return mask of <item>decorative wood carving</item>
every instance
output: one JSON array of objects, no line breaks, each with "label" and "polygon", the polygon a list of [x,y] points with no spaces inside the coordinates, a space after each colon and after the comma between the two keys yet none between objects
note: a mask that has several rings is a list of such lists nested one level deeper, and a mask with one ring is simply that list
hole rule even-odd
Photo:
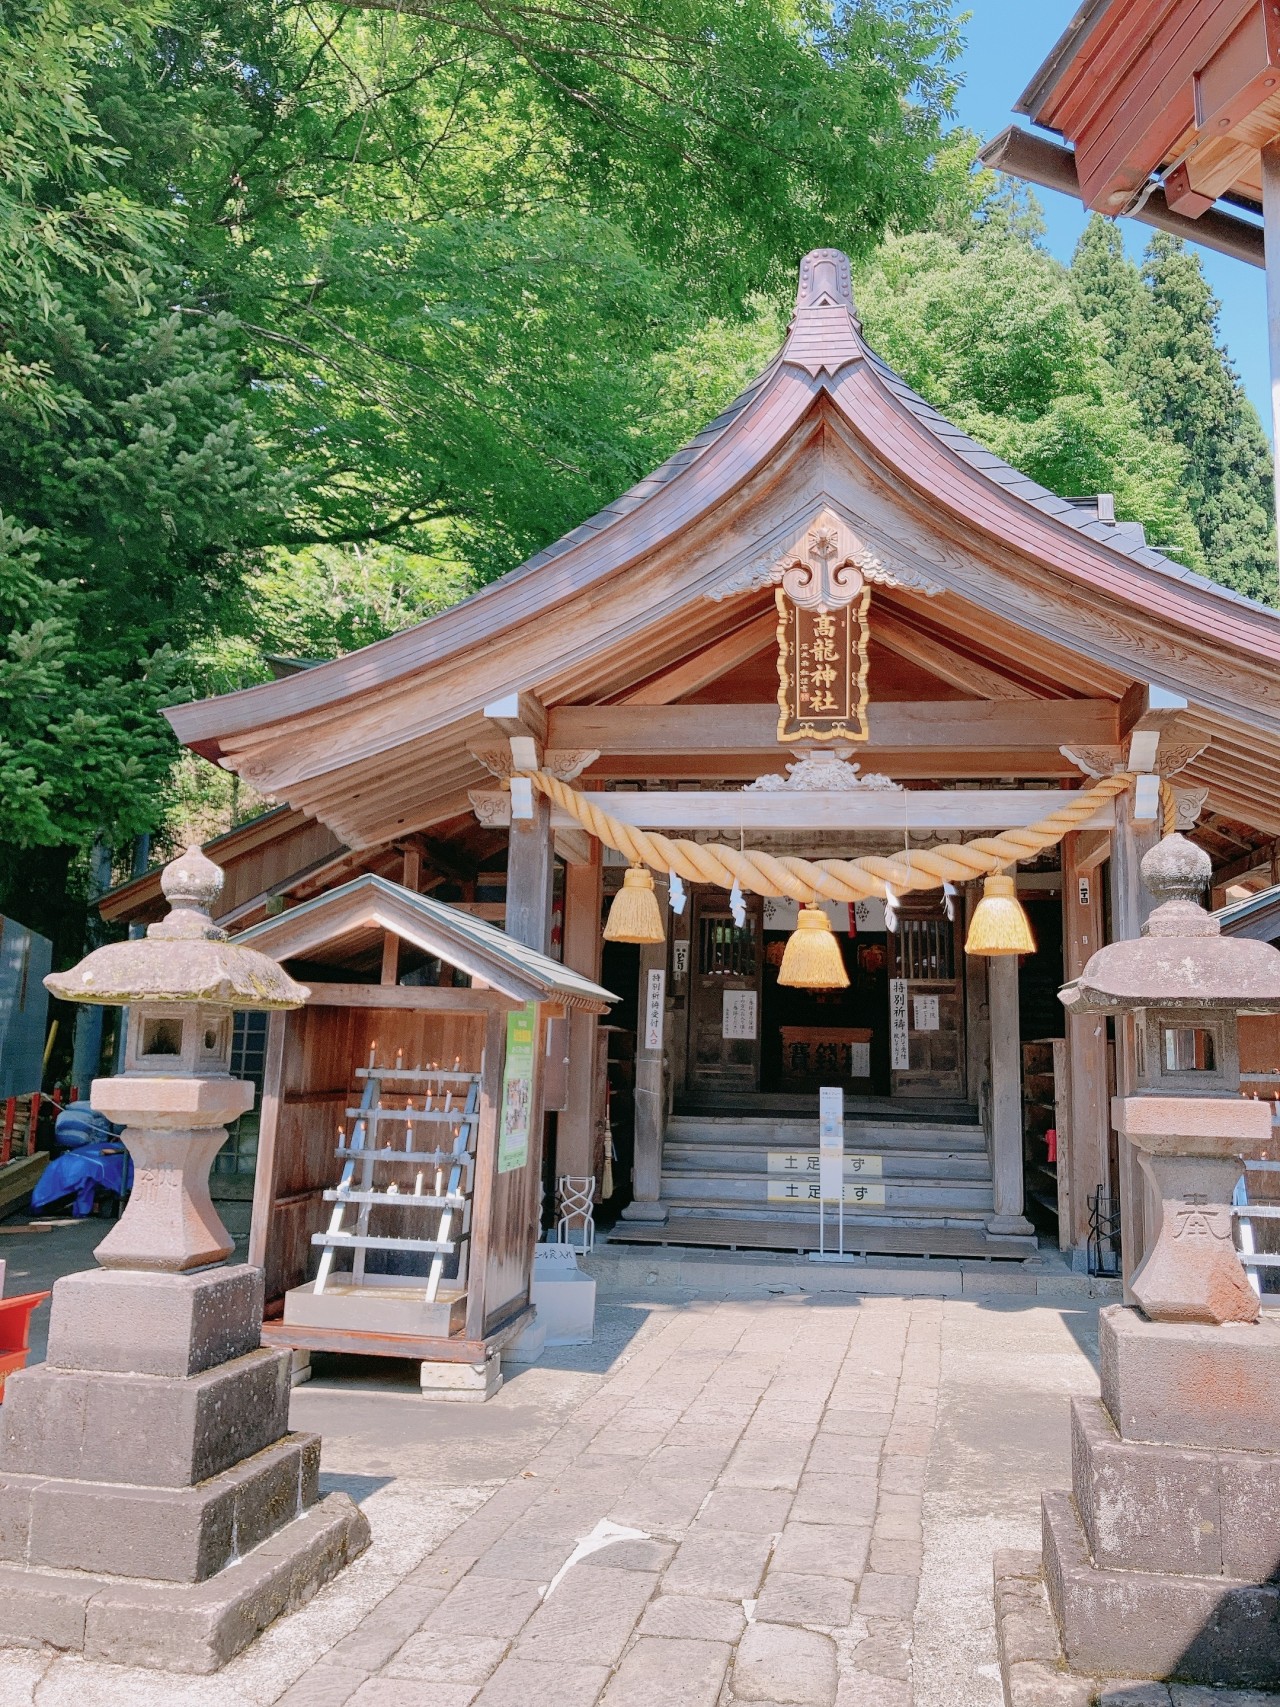
[{"label": "decorative wood carving", "polygon": [[[599,751],[590,749],[549,749],[543,753],[542,769],[563,781],[573,781],[586,768],[601,756]],[[495,777],[506,780],[514,774],[515,768],[509,747],[471,749],[471,756]]]},{"label": "decorative wood carving", "polygon": [[1176,826],[1177,831],[1186,831],[1194,828],[1206,803],[1209,791],[1207,787],[1174,786],[1177,813]]},{"label": "decorative wood carving", "polygon": [[765,775],[744,786],[743,792],[824,792],[883,791],[902,792],[901,786],[887,776],[876,774],[860,775],[860,767],[834,754],[809,754],[785,766],[786,775],[776,774]]},{"label": "decorative wood carving", "polygon": [[1098,779],[1116,774],[1125,768],[1126,750],[1120,746],[1072,747],[1064,745],[1058,751],[1087,776]]},{"label": "decorative wood carving", "polygon": [[863,582],[894,588],[915,590],[932,597],[942,589],[918,570],[882,548],[876,550],[828,504],[824,504],[784,550],[752,555],[707,589],[706,596],[715,601],[740,593],[780,584],[798,602],[822,598],[830,605],[854,599]]}]

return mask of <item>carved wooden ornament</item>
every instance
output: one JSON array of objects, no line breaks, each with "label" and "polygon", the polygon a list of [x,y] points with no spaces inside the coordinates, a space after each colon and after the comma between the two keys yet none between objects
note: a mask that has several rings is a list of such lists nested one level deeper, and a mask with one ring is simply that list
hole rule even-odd
[{"label": "carved wooden ornament", "polygon": [[800,741],[868,741],[867,699],[870,587],[860,567],[842,552],[838,529],[822,517],[804,541],[803,555],[785,564],[775,596],[778,614],[779,742],[790,745]]}]

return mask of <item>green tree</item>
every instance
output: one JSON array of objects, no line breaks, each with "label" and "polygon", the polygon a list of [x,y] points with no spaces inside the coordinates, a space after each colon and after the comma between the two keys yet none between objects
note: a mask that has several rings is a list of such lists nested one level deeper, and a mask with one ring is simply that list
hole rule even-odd
[{"label": "green tree", "polygon": [[1104,355],[1100,330],[1081,313],[1067,271],[1037,245],[1035,204],[1001,197],[981,204],[980,215],[960,236],[929,233],[890,238],[860,274],[857,299],[868,337],[885,359],[944,414],[1016,467],[1060,495],[1113,492],[1121,518],[1142,522],[1152,542],[1194,568],[1204,567],[1203,554],[1183,488],[1184,454],[1167,439],[1148,433],[1137,401],[1126,395]]}]

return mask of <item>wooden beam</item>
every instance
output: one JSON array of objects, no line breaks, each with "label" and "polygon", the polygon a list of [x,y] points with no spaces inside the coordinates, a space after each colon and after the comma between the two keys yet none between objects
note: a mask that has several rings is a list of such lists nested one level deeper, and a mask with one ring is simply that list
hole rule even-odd
[{"label": "wooden beam", "polygon": [[1033,698],[1031,691],[985,665],[906,625],[888,618],[881,612],[877,616],[872,632],[873,641],[902,657],[924,668],[951,685],[989,700],[1020,701]]},{"label": "wooden beam", "polygon": [[[1059,779],[1080,783],[1082,773],[1057,749],[1016,749],[963,748],[947,750],[878,747],[858,758],[864,771],[886,774],[898,781],[919,780],[940,784],[954,780],[972,781],[1021,780],[1047,782]],[[675,782],[681,780],[750,782],[766,774],[779,774],[794,755],[784,748],[752,752],[615,755],[595,761],[584,774],[592,781],[622,780]]]},{"label": "wooden beam", "polygon": [[626,694],[618,703],[626,705],[667,705],[708,685],[757,654],[775,641],[778,621],[775,611],[770,610],[755,617],[745,625],[669,669],[642,686]]},{"label": "wooden beam", "polygon": [[[1117,702],[1106,700],[1021,700],[1008,701],[883,702],[869,706],[870,741],[858,751],[872,760],[880,748],[917,748],[943,753],[954,748],[1055,749],[1060,745],[1112,745],[1119,739]],[[769,752],[782,756],[776,740],[778,712],[774,704],[650,707],[611,705],[564,705],[550,710],[548,745],[558,749],[594,749],[603,754],[657,754]]]},{"label": "wooden beam", "polygon": [[527,737],[545,745],[547,736],[547,710],[532,693],[521,691],[508,694],[485,705],[483,715],[507,736]]},{"label": "wooden beam", "polygon": [[593,857],[593,849],[596,845],[585,830],[566,827],[554,831],[554,852],[569,867],[591,864]]},{"label": "wooden beam", "polygon": [[[1060,809],[1067,797],[1062,790],[1013,790],[959,789],[941,791],[787,792],[759,793],[723,790],[619,791],[598,798],[612,817],[624,824],[644,829],[788,832],[826,830],[840,831],[975,830],[989,832],[1029,825]],[[485,822],[498,822],[509,807],[508,797],[498,792],[475,792],[484,805]],[[1107,801],[1079,826],[1083,829],[1108,828],[1114,821],[1114,805]],[[577,821],[556,807],[551,814],[552,825],[574,825]]]},{"label": "wooden beam", "polygon": [[474,988],[341,983],[316,983],[311,986],[310,1006],[406,1010],[433,1012],[482,1013],[517,1010],[522,1003],[495,990]]},{"label": "wooden beam", "polygon": [[390,931],[384,931],[380,981],[380,985],[394,987],[398,984],[399,970],[400,940],[396,934]]},{"label": "wooden beam", "polygon": [[1258,870],[1272,871],[1275,857],[1280,847],[1280,843],[1273,842],[1262,846],[1214,870],[1213,878],[1214,884],[1225,884],[1237,881]]}]

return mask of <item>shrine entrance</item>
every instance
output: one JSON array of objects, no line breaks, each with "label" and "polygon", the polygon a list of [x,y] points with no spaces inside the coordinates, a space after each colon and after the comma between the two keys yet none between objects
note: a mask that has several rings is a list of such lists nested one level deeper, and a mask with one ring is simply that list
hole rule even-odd
[{"label": "shrine entrance", "polygon": [[937,897],[915,897],[903,908],[893,931],[886,931],[883,903],[831,904],[828,910],[849,979],[848,989],[813,990],[783,986],[777,978],[786,941],[796,925],[796,903],[747,897],[742,922],[736,923],[723,890],[696,886],[685,916],[674,923],[672,957],[673,993],[688,1017],[684,1080],[676,1088],[677,1106],[778,1109],[789,1101],[806,1107],[824,1085],[839,1085],[850,1103],[888,1100],[904,1104],[963,1103],[967,1097],[964,965],[957,927]]}]

